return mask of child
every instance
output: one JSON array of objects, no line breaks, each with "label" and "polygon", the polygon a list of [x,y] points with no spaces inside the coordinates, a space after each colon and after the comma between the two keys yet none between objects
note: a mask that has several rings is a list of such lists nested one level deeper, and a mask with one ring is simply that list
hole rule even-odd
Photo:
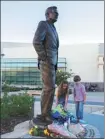
[{"label": "child", "polygon": [[78,121],[83,119],[83,104],[85,103],[86,99],[86,94],[85,87],[82,83],[81,85],[81,81],[80,83],[81,79],[80,76],[76,75],[74,78],[75,85],[74,86],[74,93],[73,91],[74,97],[74,101],[76,105],[76,112],[77,122],[80,122]]},{"label": "child", "polygon": [[65,110],[67,109],[68,97],[69,97],[68,88],[69,85],[67,81],[63,81],[58,87],[56,93],[56,107],[58,104],[62,104]]}]

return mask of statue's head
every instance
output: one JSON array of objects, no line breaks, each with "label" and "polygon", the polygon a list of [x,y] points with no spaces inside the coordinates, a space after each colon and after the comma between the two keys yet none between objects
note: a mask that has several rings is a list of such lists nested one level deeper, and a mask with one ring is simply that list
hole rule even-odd
[{"label": "statue's head", "polygon": [[46,10],[45,14],[46,18],[46,20],[48,20],[54,23],[55,22],[57,21],[58,17],[59,13],[58,15],[57,7],[55,6],[51,6],[53,7],[48,7]]}]

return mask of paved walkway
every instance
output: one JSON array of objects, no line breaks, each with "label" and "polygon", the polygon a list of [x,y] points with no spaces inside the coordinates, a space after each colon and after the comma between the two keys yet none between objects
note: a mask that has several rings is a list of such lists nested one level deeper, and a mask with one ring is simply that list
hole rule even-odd
[{"label": "paved walkway", "polygon": [[[94,101],[87,99],[86,104],[87,105],[99,105],[104,106],[104,101],[102,100],[100,101],[95,99],[95,101]],[[35,96],[35,100],[38,101],[40,101],[40,96]],[[73,98],[71,101],[71,98],[69,98],[68,103],[72,103],[73,104],[74,103]],[[54,100],[55,102],[55,97]]]},{"label": "paved walkway", "polygon": [[[104,102],[96,102],[90,101],[86,101],[86,105],[97,105],[104,106]],[[75,103],[71,100],[67,101],[70,103]]]},{"label": "paved walkway", "polygon": [[102,138],[104,138],[104,116],[101,115],[91,114],[84,113],[84,120],[88,122],[87,123],[94,126],[99,130],[101,137]]}]

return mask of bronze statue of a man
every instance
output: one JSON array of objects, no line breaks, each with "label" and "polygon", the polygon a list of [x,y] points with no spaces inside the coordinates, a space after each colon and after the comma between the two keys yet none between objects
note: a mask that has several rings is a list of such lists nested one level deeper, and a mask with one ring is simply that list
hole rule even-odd
[{"label": "bronze statue of a man", "polygon": [[37,115],[37,117],[35,118],[33,118],[33,122],[37,124],[51,124],[52,122],[51,115],[50,115],[52,107],[54,97],[55,87],[55,82],[56,74],[58,59],[58,53],[59,41],[57,32],[55,27],[54,24],[57,20],[58,18],[58,14],[57,7],[55,6],[51,6],[53,7],[48,7],[45,13],[46,19],[46,21],[40,21],[39,23],[33,39],[33,45],[38,55],[38,59],[40,59],[40,69],[42,77],[43,85],[43,89],[41,95],[41,115]]}]

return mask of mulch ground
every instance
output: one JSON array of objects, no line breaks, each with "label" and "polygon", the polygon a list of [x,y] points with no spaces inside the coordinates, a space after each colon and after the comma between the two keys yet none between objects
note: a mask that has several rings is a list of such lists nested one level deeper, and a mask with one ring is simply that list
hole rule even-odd
[{"label": "mulch ground", "polygon": [[29,120],[29,116],[18,116],[16,117],[11,117],[7,120],[1,120],[1,126],[0,135],[3,134],[10,132],[12,132],[13,131],[15,126],[20,123],[25,121]]}]

